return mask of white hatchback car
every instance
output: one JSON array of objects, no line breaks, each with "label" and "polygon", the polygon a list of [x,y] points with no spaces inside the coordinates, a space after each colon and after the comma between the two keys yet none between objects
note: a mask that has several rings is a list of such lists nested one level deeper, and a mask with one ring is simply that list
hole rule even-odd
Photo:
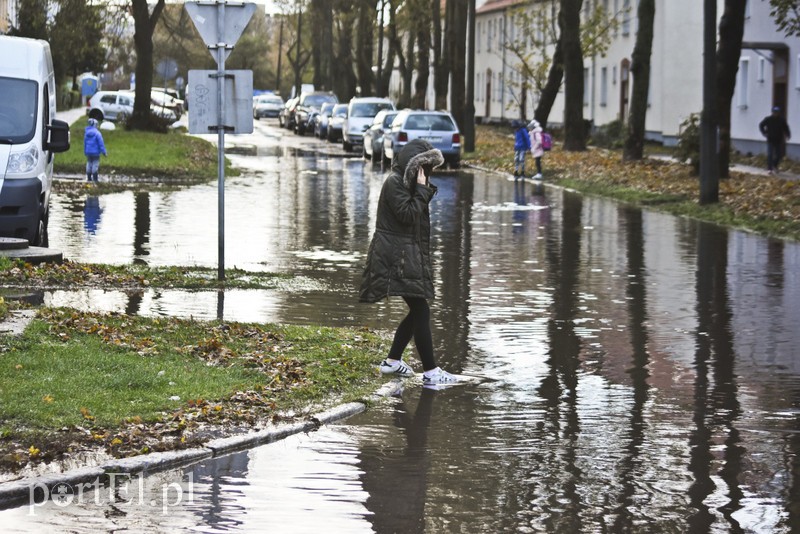
[{"label": "white hatchback car", "polygon": [[98,120],[124,121],[133,113],[134,101],[134,95],[117,91],[99,91],[90,98],[86,111],[87,115]]},{"label": "white hatchback car", "polygon": [[[135,94],[131,92],[123,91],[98,91],[90,99],[86,109],[87,116],[97,119],[100,121],[106,120],[115,121],[123,121],[132,115],[134,106]],[[151,100],[151,113],[162,118],[173,121],[177,120],[176,114],[170,108],[155,105]]]},{"label": "white hatchback car", "polygon": [[342,140],[344,150],[349,151],[354,147],[361,147],[363,142],[363,138],[365,131],[369,128],[377,114],[383,110],[394,110],[395,107],[392,101],[386,98],[370,97],[357,97],[349,100],[347,116],[342,128]]}]

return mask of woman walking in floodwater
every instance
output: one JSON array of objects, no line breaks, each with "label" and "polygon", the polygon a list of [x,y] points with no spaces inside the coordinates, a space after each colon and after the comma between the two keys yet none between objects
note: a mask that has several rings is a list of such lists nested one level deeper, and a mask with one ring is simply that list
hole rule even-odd
[{"label": "woman walking in floodwater", "polygon": [[444,160],[441,152],[425,141],[416,139],[404,146],[394,158],[391,171],[384,182],[377,209],[376,228],[369,250],[360,291],[360,302],[373,303],[390,296],[402,296],[410,311],[397,328],[390,351],[379,367],[382,373],[403,377],[415,376],[413,369],[402,360],[402,355],[412,336],[423,366],[423,385],[432,386],[454,384],[460,381],[457,377],[439,368],[434,357],[428,300],[434,297],[430,251],[430,219],[429,204],[436,192],[436,187],[429,182],[433,169],[443,164]]}]

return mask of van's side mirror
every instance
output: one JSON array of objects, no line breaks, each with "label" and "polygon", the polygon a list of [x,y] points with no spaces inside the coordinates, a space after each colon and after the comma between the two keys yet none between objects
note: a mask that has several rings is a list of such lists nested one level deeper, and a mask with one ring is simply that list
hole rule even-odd
[{"label": "van's side mirror", "polygon": [[51,124],[47,128],[49,134],[48,139],[44,144],[44,150],[55,153],[68,151],[70,147],[70,135],[69,124],[64,121],[58,120],[53,120]]}]

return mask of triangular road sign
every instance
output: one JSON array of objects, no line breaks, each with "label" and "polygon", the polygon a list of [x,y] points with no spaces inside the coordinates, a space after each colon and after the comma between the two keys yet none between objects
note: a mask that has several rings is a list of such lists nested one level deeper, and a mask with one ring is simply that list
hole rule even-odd
[{"label": "triangular road sign", "polygon": [[[232,4],[222,1],[204,3],[194,2],[186,2],[185,7],[190,17],[205,43],[210,49],[213,58],[218,61],[217,55],[214,50],[219,43],[231,47],[238,41],[257,7],[255,3],[243,3]],[[224,4],[224,26],[220,36],[219,29],[219,4]],[[225,52],[226,60],[231,51],[229,47]]]}]

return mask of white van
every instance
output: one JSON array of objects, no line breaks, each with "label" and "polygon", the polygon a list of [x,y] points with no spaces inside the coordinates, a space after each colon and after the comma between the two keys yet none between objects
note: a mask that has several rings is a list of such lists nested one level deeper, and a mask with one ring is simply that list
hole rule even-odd
[{"label": "white van", "polygon": [[49,44],[45,41],[0,35],[0,138],[0,237],[24,238],[34,245],[47,246],[46,234],[52,178],[54,153],[69,150],[69,125],[63,121],[55,120],[56,108],[55,79]]},{"label": "white van", "polygon": [[370,126],[375,116],[382,110],[394,110],[395,107],[391,100],[386,98],[370,97],[356,97],[351,99],[348,108],[347,118],[345,120],[342,133],[343,145],[344,150],[349,151],[354,147],[362,147],[364,133]]}]

